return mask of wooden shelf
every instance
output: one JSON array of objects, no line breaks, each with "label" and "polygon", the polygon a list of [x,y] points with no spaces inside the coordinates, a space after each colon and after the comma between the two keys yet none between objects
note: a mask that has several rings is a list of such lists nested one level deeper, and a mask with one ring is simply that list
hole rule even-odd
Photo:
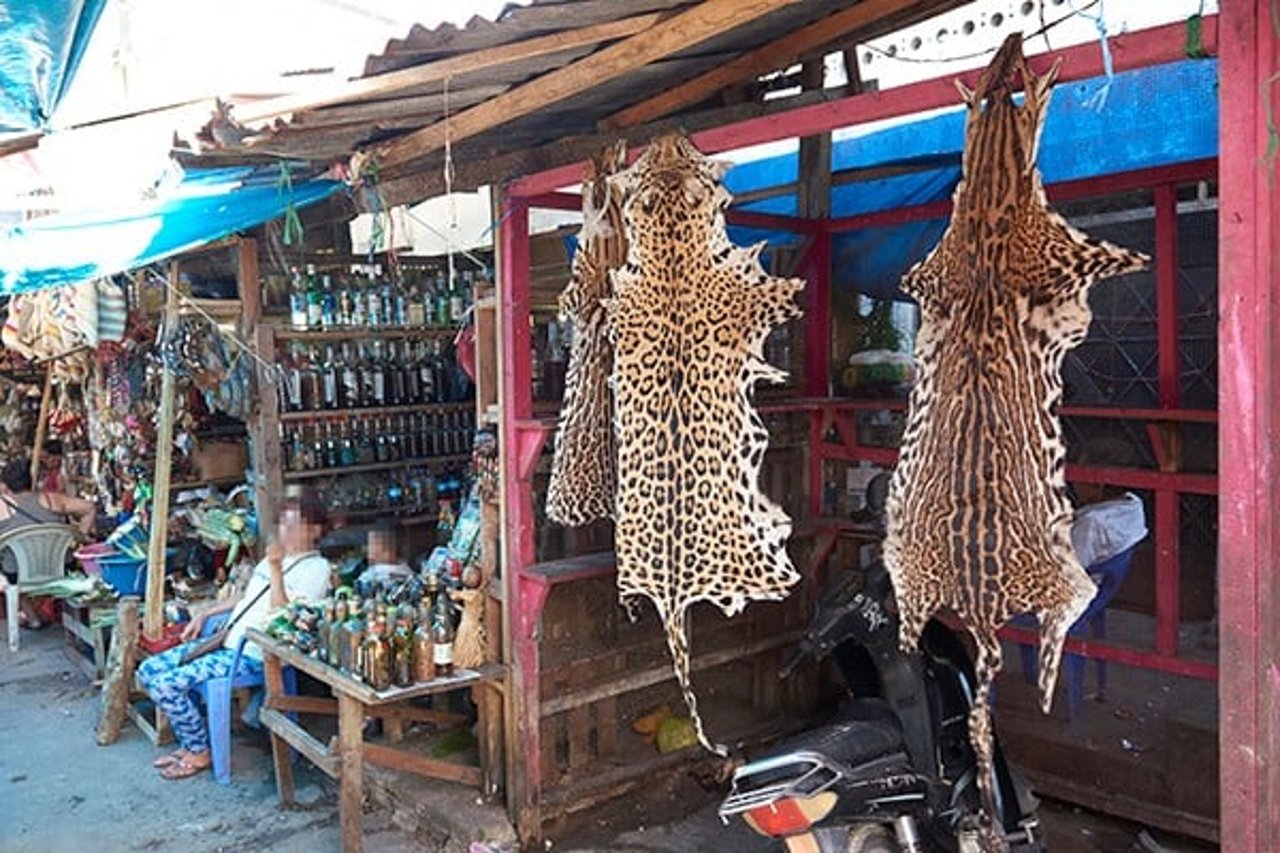
[{"label": "wooden shelf", "polygon": [[309,479],[389,470],[442,463],[470,461],[471,453],[397,460],[386,462],[299,471],[286,471],[282,474],[285,480]]},{"label": "wooden shelf", "polygon": [[275,328],[274,333],[277,340],[291,340],[321,342],[336,342],[351,341],[356,338],[419,338],[450,337],[457,334],[458,329],[454,327],[350,327],[341,329],[325,330],[296,330],[289,328]]},{"label": "wooden shelf", "polygon": [[379,407],[309,410],[298,412],[282,412],[279,416],[279,421],[286,422],[337,419],[365,416],[381,416],[419,412],[446,411],[468,411],[474,408],[474,401],[459,401],[461,402],[425,403]]},{"label": "wooden shelf", "polygon": [[208,479],[187,481],[177,481],[171,482],[170,487],[171,491],[188,490],[201,488],[213,485],[220,485],[232,483],[239,483],[245,481],[247,477],[247,471],[240,474]]}]

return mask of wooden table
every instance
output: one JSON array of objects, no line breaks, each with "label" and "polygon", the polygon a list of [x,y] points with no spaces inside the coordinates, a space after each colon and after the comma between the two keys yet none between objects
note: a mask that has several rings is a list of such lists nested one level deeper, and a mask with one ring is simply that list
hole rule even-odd
[{"label": "wooden table", "polygon": [[[339,806],[343,853],[360,853],[363,848],[362,806],[364,761],[425,776],[480,786],[483,768],[456,764],[385,745],[364,742],[363,736],[364,719],[369,716],[382,717],[389,742],[399,742],[404,720],[425,720],[448,724],[462,721],[462,716],[408,706],[410,699],[500,680],[505,668],[499,663],[488,663],[476,670],[458,670],[454,675],[408,686],[379,691],[253,628],[246,635],[262,649],[266,692],[260,719],[270,732],[278,795],[283,805],[293,804],[294,788],[290,746],[340,783]],[[288,665],[328,685],[337,700],[285,694],[281,667]],[[287,715],[291,713],[338,714],[338,735],[335,744],[325,745]],[[482,742],[479,749],[482,764],[491,750]],[[485,726],[480,727],[480,737],[485,738]]]}]

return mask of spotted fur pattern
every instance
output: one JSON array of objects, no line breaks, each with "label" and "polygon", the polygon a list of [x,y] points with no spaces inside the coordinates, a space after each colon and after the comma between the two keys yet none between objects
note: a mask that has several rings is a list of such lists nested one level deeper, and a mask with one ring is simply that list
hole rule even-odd
[{"label": "spotted fur pattern", "polygon": [[583,184],[583,223],[572,265],[572,275],[559,300],[560,316],[572,323],[572,342],[546,505],[547,517],[558,523],[575,527],[614,516],[614,496],[616,489],[616,453],[612,422],[612,396],[608,384],[613,367],[613,347],[606,335],[603,300],[611,295],[610,273],[623,263],[627,252],[620,193],[607,180],[625,165],[625,143],[616,143],[591,160]]},{"label": "spotted fur pattern", "polygon": [[[1072,511],[1065,491],[1065,444],[1056,410],[1062,398],[1061,366],[1065,353],[1085,339],[1091,318],[1086,296],[1094,281],[1144,268],[1147,257],[1085,236],[1048,209],[1035,160],[1056,67],[1041,77],[1029,71],[1016,33],[1006,41],[972,93],[960,85],[968,110],[962,179],[955,192],[952,219],[934,252],[905,275],[903,289],[921,305],[921,326],[916,345],[918,377],[888,503],[888,532],[884,552],[901,612],[901,644],[913,649],[926,622],[938,610],[948,608],[963,619],[976,641],[978,690],[969,726],[978,761],[989,849],[1003,846],[992,826],[992,735],[988,696],[1002,659],[996,632],[1015,614],[1034,612],[1041,626],[1039,680],[1042,708],[1049,710],[1066,632],[1088,605],[1096,590],[1074,554],[1070,539]],[[1021,108],[1012,101],[1015,79],[1019,72],[1027,95]]]},{"label": "spotted fur pattern", "polygon": [[786,375],[763,360],[763,344],[771,328],[800,314],[795,298],[805,282],[768,276],[757,259],[761,248],[740,249],[729,242],[723,216],[731,197],[719,182],[725,167],[704,157],[681,135],[656,140],[631,168],[614,179],[622,193],[628,244],[627,262],[613,275],[614,297],[608,304],[608,321],[615,344],[613,383],[618,451],[618,476],[616,543],[619,593],[624,600],[645,596],[654,603],[664,626],[678,681],[703,746],[724,754],[706,738],[691,687],[686,612],[693,603],[706,600],[731,617],[752,600],[781,600],[798,579],[785,548],[792,526],[786,513],[759,490],[759,475],[769,436],[751,401],[752,388],[760,381],[782,382]]}]

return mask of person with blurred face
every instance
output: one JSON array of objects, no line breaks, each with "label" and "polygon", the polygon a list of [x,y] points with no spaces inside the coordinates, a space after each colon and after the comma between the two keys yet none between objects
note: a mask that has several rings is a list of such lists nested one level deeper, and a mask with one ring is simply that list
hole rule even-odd
[{"label": "person with blurred face", "polygon": [[[285,501],[281,507],[276,541],[269,547],[267,558],[258,563],[242,594],[220,601],[193,618],[182,634],[183,644],[147,659],[138,668],[139,681],[169,721],[180,749],[153,762],[164,778],[174,780],[193,776],[212,766],[207,727],[190,691],[209,679],[228,676],[236,648],[248,628],[264,628],[275,610],[293,600],[318,601],[328,595],[331,565],[316,549],[316,543],[325,532],[326,520],[320,504],[310,495]],[[228,630],[220,647],[185,663],[181,659],[199,637],[208,617],[230,610]],[[261,673],[262,652],[254,643],[245,644],[237,674]]]}]

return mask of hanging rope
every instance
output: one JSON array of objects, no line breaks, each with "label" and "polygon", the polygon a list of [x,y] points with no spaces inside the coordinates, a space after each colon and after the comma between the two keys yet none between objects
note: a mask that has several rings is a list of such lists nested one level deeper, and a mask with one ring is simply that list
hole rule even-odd
[{"label": "hanging rope", "polygon": [[1077,10],[1074,4],[1074,0],[1068,0],[1068,5],[1074,14],[1093,22],[1098,33],[1102,53],[1105,81],[1093,95],[1087,99],[1082,106],[1102,112],[1105,105],[1114,77],[1114,73],[1111,53],[1109,48],[1108,33],[1105,21],[1105,0],[1098,0],[1098,13],[1094,15],[1086,15],[1083,10]]},{"label": "hanging rope", "polygon": [[458,223],[456,198],[453,193],[454,169],[451,141],[450,87],[451,76],[446,76],[443,83],[444,131],[444,155],[443,176],[449,207],[449,228],[445,240],[447,272],[447,284],[451,289],[454,285],[455,277],[454,246]]}]

